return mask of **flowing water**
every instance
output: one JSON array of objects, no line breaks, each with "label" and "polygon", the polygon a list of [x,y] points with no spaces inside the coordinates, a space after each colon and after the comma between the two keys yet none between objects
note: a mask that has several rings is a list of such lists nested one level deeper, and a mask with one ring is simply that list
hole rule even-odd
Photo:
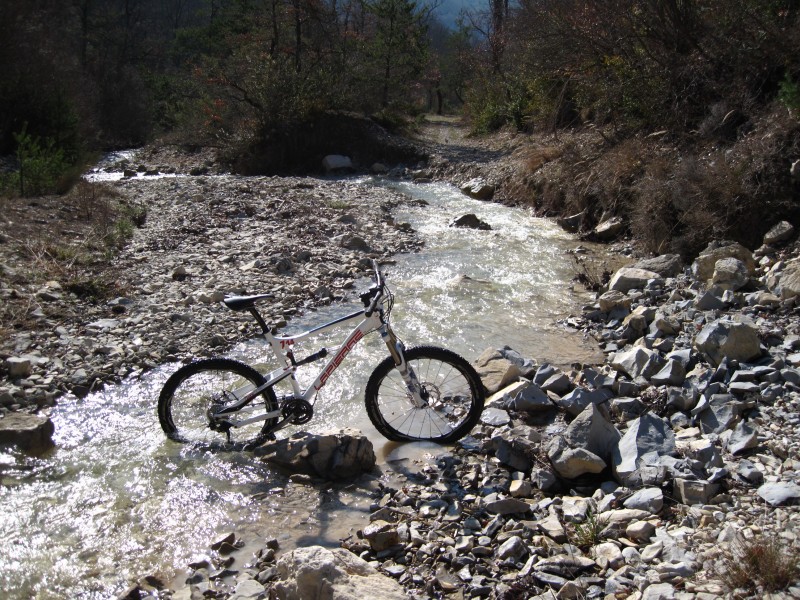
[{"label": "flowing water", "polygon": [[[56,449],[42,458],[0,453],[1,504],[0,596],[6,598],[109,598],[143,575],[154,573],[171,578],[221,534],[233,529],[252,548],[275,536],[283,549],[312,544],[335,545],[365,522],[374,483],[322,489],[293,484],[247,454],[200,451],[165,440],[154,412],[159,389],[176,366],[166,365],[138,379],[107,388],[82,399],[64,397],[53,411]],[[396,263],[385,267],[388,281],[397,296],[392,324],[408,346],[417,343],[444,345],[473,361],[485,348],[509,345],[526,357],[562,364],[596,361],[597,349],[555,324],[556,319],[574,310],[580,301],[569,283],[574,272],[567,252],[578,244],[549,221],[537,219],[520,210],[467,199],[454,188],[439,184],[393,184],[403,192],[427,202],[400,206],[394,218],[409,222],[426,241],[422,252],[396,257]],[[399,466],[409,448],[387,443],[370,425],[363,408],[363,388],[373,367],[387,355],[378,336],[370,336],[348,358],[317,399],[314,419],[303,428],[314,432],[347,426],[361,428],[374,444],[380,463]],[[345,314],[353,308],[339,304],[296,318],[286,330],[296,332]],[[448,228],[455,217],[472,212],[492,226],[492,232]],[[235,348],[229,355],[257,364],[263,359],[263,346],[249,341]],[[334,351],[347,332],[341,330],[295,352],[300,357],[325,346]],[[250,553],[243,551],[234,568],[242,566]],[[379,185],[369,179],[363,185]],[[299,379],[310,383],[311,375]]]}]

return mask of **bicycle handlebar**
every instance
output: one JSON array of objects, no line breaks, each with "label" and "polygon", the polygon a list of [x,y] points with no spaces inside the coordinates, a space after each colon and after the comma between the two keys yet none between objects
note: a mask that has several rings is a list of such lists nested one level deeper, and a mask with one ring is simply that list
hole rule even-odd
[{"label": "bicycle handlebar", "polygon": [[373,259],[373,268],[375,272],[376,286],[376,292],[365,312],[365,317],[370,317],[374,311],[378,303],[382,300],[384,287],[385,283],[377,260]]}]

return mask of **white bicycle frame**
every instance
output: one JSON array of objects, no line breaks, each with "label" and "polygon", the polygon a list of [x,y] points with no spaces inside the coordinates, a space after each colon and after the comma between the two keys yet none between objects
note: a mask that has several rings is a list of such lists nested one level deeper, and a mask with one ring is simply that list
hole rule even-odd
[{"label": "white bicycle frame", "polygon": [[[266,382],[254,389],[245,388],[240,398],[240,390],[235,391],[236,402],[215,415],[216,419],[224,417],[234,427],[240,427],[256,422],[281,417],[282,411],[280,406],[275,410],[245,419],[237,420],[230,417],[248,404],[266,389],[285,379],[289,379],[293,393],[290,399],[299,399],[310,403],[351,351],[369,332],[378,331],[384,341],[407,388],[411,402],[419,408],[427,405],[421,386],[413,370],[406,363],[403,344],[397,338],[384,315],[381,303],[385,294],[381,277],[376,265],[379,282],[379,288],[369,307],[292,336],[276,336],[260,315],[252,302],[244,306],[257,320],[272,351],[282,366],[266,374]],[[298,362],[291,349],[297,343],[358,319],[361,319],[309,386],[303,391],[296,377],[297,368],[328,355],[325,349]],[[288,424],[285,418],[272,429],[276,430]]]}]

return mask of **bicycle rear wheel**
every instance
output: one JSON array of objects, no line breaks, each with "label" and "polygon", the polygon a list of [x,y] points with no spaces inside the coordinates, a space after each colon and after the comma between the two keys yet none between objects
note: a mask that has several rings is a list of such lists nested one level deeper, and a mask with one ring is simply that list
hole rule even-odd
[{"label": "bicycle rear wheel", "polygon": [[[210,413],[236,401],[265,382],[263,376],[254,369],[238,361],[222,358],[212,358],[191,363],[180,368],[167,381],[161,391],[158,402],[158,414],[161,427],[169,438],[180,442],[243,449],[261,444],[267,439],[269,427],[276,422],[277,418],[257,421],[240,427],[212,424]],[[277,409],[277,402],[273,390],[268,388],[241,410],[231,415],[231,420],[240,421]]]},{"label": "bicycle rear wheel", "polygon": [[415,406],[407,388],[391,357],[381,362],[373,372],[366,387],[365,402],[369,418],[381,434],[393,441],[417,441],[424,440],[446,443],[454,442],[467,434],[479,420],[485,401],[484,389],[479,376],[468,362],[456,353],[443,348],[428,346],[421,346],[405,350],[405,357],[409,366],[415,373],[421,385],[426,402],[422,407]]}]

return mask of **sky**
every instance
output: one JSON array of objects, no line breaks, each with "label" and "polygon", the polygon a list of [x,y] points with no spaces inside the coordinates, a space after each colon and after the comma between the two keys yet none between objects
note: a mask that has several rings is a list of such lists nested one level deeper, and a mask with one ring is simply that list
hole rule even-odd
[{"label": "sky", "polygon": [[434,12],[443,23],[449,27],[454,27],[459,14],[462,9],[475,10],[486,10],[489,4],[489,0],[439,0],[439,5]]}]

